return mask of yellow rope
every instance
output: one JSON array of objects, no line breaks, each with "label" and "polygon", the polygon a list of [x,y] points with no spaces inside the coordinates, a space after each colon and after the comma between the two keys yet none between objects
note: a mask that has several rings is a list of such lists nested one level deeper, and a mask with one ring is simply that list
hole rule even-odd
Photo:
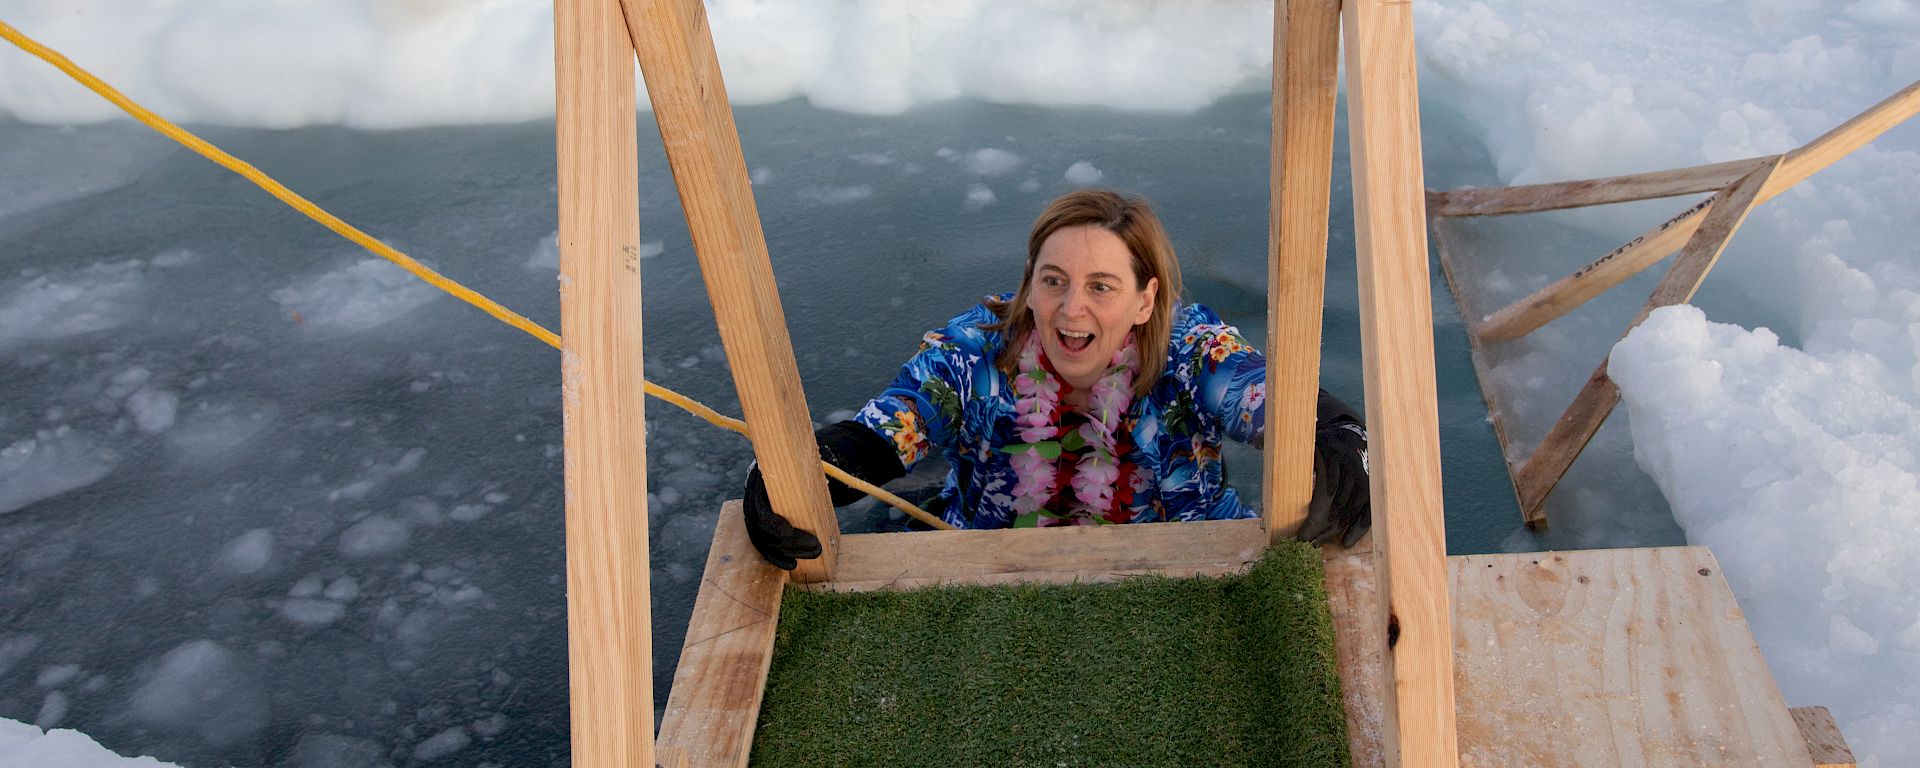
[{"label": "yellow rope", "polygon": [[[108,84],[63,56],[0,20],[0,36],[49,63],[149,127],[251,181],[281,201],[333,231],[388,260],[443,291],[536,338],[557,349],[563,347],[560,336],[521,315],[435,271],[328,212],[255,168],[139,105]],[[723,415],[689,397],[649,381],[642,382],[645,393],[675,405],[715,425],[748,436],[746,423]],[[819,462],[826,473],[845,484],[872,495],[935,528],[952,530],[952,526],[885,490],[850,475],[825,461]]]}]

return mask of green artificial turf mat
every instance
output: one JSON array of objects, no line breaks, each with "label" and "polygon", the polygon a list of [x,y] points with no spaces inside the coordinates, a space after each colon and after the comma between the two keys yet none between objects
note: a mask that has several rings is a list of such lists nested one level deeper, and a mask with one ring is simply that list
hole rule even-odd
[{"label": "green artificial turf mat", "polygon": [[786,768],[809,766],[1040,766],[1047,768],[1094,766],[1347,766],[1349,761],[1331,625],[1317,549],[1289,542],[1275,547],[1243,576],[1188,579],[1141,577],[1110,584],[975,586],[844,594],[789,590],[783,599],[773,660],[754,741],[751,765]]}]

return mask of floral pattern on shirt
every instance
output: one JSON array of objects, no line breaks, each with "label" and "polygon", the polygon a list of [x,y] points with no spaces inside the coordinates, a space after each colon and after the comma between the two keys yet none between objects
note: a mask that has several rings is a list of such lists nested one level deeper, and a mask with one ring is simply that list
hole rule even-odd
[{"label": "floral pattern on shirt", "polygon": [[[1264,426],[1265,364],[1263,355],[1207,306],[1192,304],[1176,307],[1165,370],[1147,397],[1137,397],[1120,425],[1131,434],[1133,448],[1124,458],[1138,467],[1124,513],[1129,522],[1245,518],[1256,515],[1224,481],[1219,449],[1224,438],[1255,442]],[[905,363],[895,381],[854,418],[891,441],[909,471],[934,448],[952,465],[940,495],[945,520],[959,528],[1002,528],[1014,524],[1012,489],[1017,481],[1009,456],[998,448],[1016,443],[1013,388],[992,362],[1007,343],[1000,333],[982,328],[999,320],[985,304],[978,304],[925,336],[919,351]]]}]

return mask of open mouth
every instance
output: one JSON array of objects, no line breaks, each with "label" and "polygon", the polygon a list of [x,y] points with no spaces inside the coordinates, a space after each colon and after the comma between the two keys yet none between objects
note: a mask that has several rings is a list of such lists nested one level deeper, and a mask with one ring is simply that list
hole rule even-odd
[{"label": "open mouth", "polygon": [[1069,352],[1077,353],[1085,350],[1090,346],[1094,338],[1092,333],[1058,330],[1056,335],[1062,347]]}]

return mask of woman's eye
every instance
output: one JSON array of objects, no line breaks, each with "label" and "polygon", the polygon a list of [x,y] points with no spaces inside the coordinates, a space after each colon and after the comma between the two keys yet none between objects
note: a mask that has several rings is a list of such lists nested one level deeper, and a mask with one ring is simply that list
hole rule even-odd
[{"label": "woman's eye", "polygon": [[1041,278],[1042,285],[1052,288],[1060,287],[1065,282],[1057,276],[1045,276]]},{"label": "woman's eye", "polygon": [[1115,289],[1111,284],[1095,282],[1091,286],[1091,290],[1096,293],[1108,293]]}]

